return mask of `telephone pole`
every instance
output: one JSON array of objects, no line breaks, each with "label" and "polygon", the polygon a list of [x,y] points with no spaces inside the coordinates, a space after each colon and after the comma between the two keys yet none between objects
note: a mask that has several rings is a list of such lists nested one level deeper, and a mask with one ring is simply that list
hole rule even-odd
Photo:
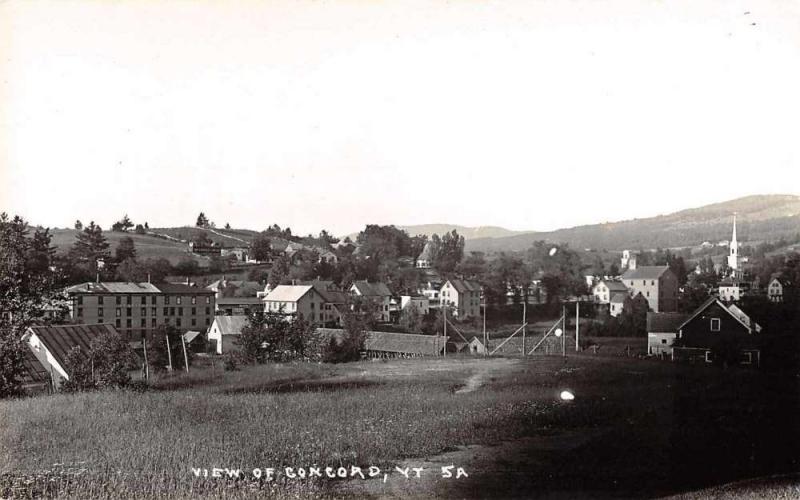
[{"label": "telephone pole", "polygon": [[576,352],[579,352],[579,301],[576,301],[576,316],[575,337],[576,335],[575,344],[575,348]]}]

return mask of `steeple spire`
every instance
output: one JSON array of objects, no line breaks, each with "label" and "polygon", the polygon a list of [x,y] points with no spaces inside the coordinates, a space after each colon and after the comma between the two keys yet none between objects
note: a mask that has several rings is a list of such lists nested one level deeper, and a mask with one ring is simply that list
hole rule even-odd
[{"label": "steeple spire", "polygon": [[732,236],[729,246],[728,266],[734,271],[738,271],[739,267],[739,261],[738,244],[736,230],[736,214],[734,213],[733,229]]}]

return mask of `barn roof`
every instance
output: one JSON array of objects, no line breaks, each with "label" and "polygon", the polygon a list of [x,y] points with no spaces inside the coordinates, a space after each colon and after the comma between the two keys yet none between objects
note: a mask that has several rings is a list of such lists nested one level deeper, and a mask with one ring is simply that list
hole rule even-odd
[{"label": "barn roof", "polygon": [[62,368],[66,368],[65,362],[68,353],[75,347],[80,347],[82,354],[87,356],[91,348],[91,341],[103,334],[119,334],[112,324],[82,324],[80,325],[44,326],[35,326],[29,327],[26,337],[34,332]]},{"label": "barn roof", "polygon": [[663,312],[659,313],[655,312],[647,312],[647,333],[677,333],[681,324],[687,319],[688,315],[683,313],[671,312]]},{"label": "barn roof", "polygon": [[191,343],[194,340],[200,335],[200,331],[190,331],[192,330],[188,331],[183,334],[184,340],[187,344]]},{"label": "barn roof", "polygon": [[391,352],[398,353],[414,354],[435,355],[439,353],[449,337],[429,335],[411,334],[370,331],[367,334],[365,345],[366,350],[371,351]]},{"label": "barn roof", "polygon": [[680,330],[681,329],[713,304],[717,304],[732,317],[735,319],[747,329],[748,333],[759,332],[762,328],[756,323],[751,321],[749,317],[742,310],[737,307],[734,310],[729,308],[716,297],[710,297],[680,324],[678,328]]},{"label": "barn roof", "polygon": [[[431,335],[411,334],[374,331],[367,331],[365,346],[366,351],[373,351],[406,354],[436,355],[441,353],[449,337]],[[344,329],[318,328],[317,333],[323,337],[326,341],[331,338],[341,340],[345,334]]]},{"label": "barn roof", "polygon": [[29,348],[23,350],[23,369],[22,382],[25,384],[36,384],[49,381],[50,375],[38,359]]},{"label": "barn roof", "polygon": [[218,327],[222,335],[240,335],[243,329],[247,324],[247,316],[239,315],[232,316],[216,316],[214,320]]},{"label": "barn roof", "polygon": [[669,266],[663,265],[665,266],[641,266],[634,269],[630,269],[622,275],[622,279],[659,279],[665,272],[669,270]]}]

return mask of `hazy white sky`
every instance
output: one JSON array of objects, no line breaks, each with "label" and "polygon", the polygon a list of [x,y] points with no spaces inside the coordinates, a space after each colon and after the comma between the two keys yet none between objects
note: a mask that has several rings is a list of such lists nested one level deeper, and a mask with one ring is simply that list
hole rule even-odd
[{"label": "hazy white sky", "polygon": [[365,223],[499,225],[514,229],[543,229],[653,215],[750,194],[800,192],[800,162],[800,3],[791,1],[477,1],[123,1],[106,1],[0,2],[0,209],[22,215],[36,224],[70,226],[75,219],[96,220],[106,227],[127,212],[133,220],[154,226],[192,224],[201,209],[216,223],[259,229],[276,222],[303,234],[325,228],[340,234],[360,229]]}]

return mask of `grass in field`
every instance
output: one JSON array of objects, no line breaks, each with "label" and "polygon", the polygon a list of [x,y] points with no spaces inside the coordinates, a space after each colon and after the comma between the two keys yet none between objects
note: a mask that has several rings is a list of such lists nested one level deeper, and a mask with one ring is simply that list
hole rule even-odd
[{"label": "grass in field", "polygon": [[[123,237],[129,236],[133,239],[139,259],[156,258],[166,258],[174,265],[190,255],[202,264],[209,260],[205,257],[193,255],[189,252],[186,244],[146,235],[139,235],[132,232],[125,233],[108,231],[104,231],[104,235],[109,243],[112,254]],[[52,243],[60,253],[66,253],[73,245],[76,238],[77,231],[70,229],[57,229],[52,231]]]},{"label": "grass in field", "polygon": [[[559,435],[570,432],[595,436],[584,445],[568,452],[540,451],[532,463],[517,463],[517,478],[492,485],[494,493],[524,496],[563,484],[576,491],[601,488],[636,496],[648,491],[668,493],[775,470],[775,463],[785,467],[792,446],[780,447],[767,431],[786,428],[797,405],[787,387],[755,371],[720,371],[648,361],[587,355],[530,359],[523,362],[459,358],[366,362],[341,365],[303,364],[264,365],[230,373],[207,369],[155,380],[151,392],[112,392],[52,396],[0,402],[0,495],[131,498],[250,497],[257,492],[282,497],[327,496],[329,483],[321,481],[287,481],[274,483],[193,478],[190,467],[279,468],[286,466],[387,466],[406,458],[431,457],[465,444],[490,444],[526,436]],[[482,387],[472,393],[458,394],[467,377],[486,369]],[[563,389],[573,390],[577,400],[565,404],[556,398]],[[463,482],[463,496],[474,495],[480,485]],[[790,433],[781,437],[789,446],[796,436]],[[783,397],[784,409],[778,412],[774,403]]]}]

